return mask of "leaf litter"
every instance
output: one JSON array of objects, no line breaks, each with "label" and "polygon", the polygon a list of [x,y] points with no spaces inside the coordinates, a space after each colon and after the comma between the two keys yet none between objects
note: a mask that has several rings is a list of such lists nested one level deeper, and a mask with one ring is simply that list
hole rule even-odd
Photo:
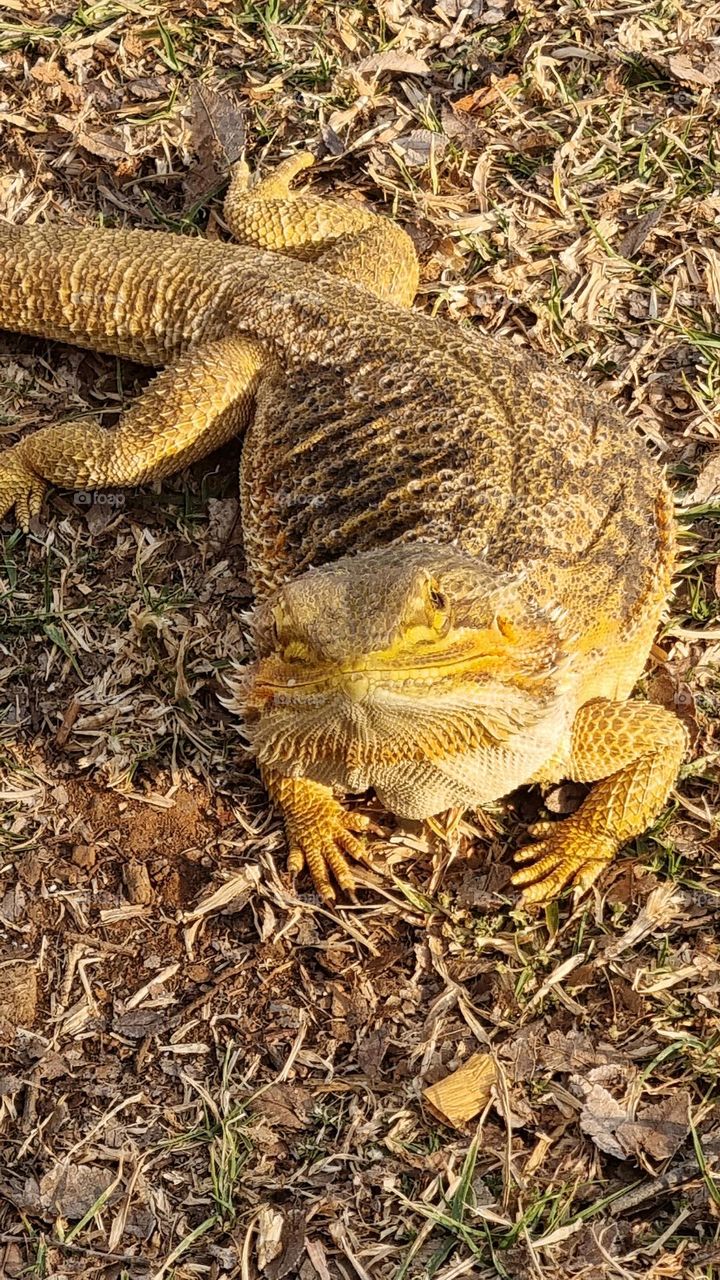
[{"label": "leaf litter", "polygon": [[[392,881],[369,880],[360,904],[330,913],[301,882],[292,890],[282,877],[283,839],[223,698],[229,674],[248,657],[246,585],[235,495],[237,445],[157,487],[85,506],[58,492],[28,541],[4,524],[0,573],[0,798],[3,810],[0,898],[0,1274],[97,1277],[422,1278],[452,1276],[706,1278],[718,1267],[718,907],[718,338],[718,4],[584,5],[390,1],[350,4],[98,3],[75,9],[12,1],[0,17],[0,215],[13,222],[131,225],[222,237],[222,183],[241,152],[261,167],[304,145],[318,153],[317,189],[372,203],[406,225],[424,263],[418,306],[555,356],[615,399],[669,468],[683,531],[680,575],[645,691],[682,713],[695,743],[668,812],[579,906],[564,901],[542,920],[524,918],[509,890],[510,852],[544,811],[542,797],[527,793],[505,811],[436,824],[430,833],[387,831]],[[7,334],[1,340],[3,443],[40,422],[98,412],[109,426],[149,376],[126,362]],[[459,1081],[462,1113],[448,1126],[422,1099],[447,1098]],[[553,815],[570,812],[578,797],[562,787],[545,797]]]}]

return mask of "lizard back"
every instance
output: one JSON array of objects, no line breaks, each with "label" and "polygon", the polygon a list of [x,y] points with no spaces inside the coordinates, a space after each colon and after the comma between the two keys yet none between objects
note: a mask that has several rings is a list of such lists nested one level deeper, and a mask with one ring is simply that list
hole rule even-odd
[{"label": "lizard back", "polygon": [[[260,595],[309,568],[351,553],[420,539],[454,544],[496,566],[499,572],[523,569],[537,580],[538,598],[572,610],[580,629],[611,609],[621,630],[646,613],[649,599],[665,595],[674,550],[669,498],[659,469],[623,417],[572,376],[500,340],[477,335],[365,296],[362,308],[352,307],[354,286],[327,280],[319,293],[311,275],[294,283],[293,296],[258,303],[254,325],[273,334],[278,353],[277,374],[265,380],[243,452],[244,525],[251,570]],[[293,316],[292,337],[285,339],[279,310]],[[342,318],[345,339],[338,352],[333,331]]]}]

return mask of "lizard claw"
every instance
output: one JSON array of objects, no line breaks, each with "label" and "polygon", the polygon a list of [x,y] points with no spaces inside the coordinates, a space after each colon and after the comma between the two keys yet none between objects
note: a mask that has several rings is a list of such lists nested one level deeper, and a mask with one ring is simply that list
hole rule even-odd
[{"label": "lizard claw", "polygon": [[43,499],[47,486],[45,480],[29,467],[16,447],[0,453],[0,520],[14,507],[17,523],[24,532],[28,533],[31,518],[40,514]]},{"label": "lizard claw", "polygon": [[515,856],[516,861],[529,863],[512,876],[513,885],[524,887],[520,906],[540,906],[549,903],[569,884],[584,892],[592,885],[617,850],[617,842],[608,836],[590,831],[587,824],[569,818],[562,822],[552,823],[552,830],[539,843],[522,848]]},{"label": "lizard claw", "polygon": [[289,849],[287,868],[293,881],[306,865],[319,895],[324,902],[332,903],[337,899],[334,883],[355,902],[355,880],[347,858],[373,866],[364,844],[358,836],[374,829],[371,820],[364,815],[347,811],[333,798],[323,798],[322,805],[313,811],[286,815],[286,826]]}]

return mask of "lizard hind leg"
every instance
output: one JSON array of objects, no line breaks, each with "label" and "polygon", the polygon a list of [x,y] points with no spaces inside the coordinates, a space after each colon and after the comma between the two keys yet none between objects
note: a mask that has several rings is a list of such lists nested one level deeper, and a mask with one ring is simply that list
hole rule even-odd
[{"label": "lizard hind leg", "polygon": [[213,451],[240,431],[248,421],[266,361],[261,346],[240,336],[235,335],[193,346],[172,365],[160,372],[122,417],[117,427],[107,430],[91,419],[46,427],[25,437],[21,442],[0,454],[0,518],[14,506],[19,524],[26,530],[31,516],[38,513],[47,482],[75,490],[139,484],[154,478],[164,478]]},{"label": "lizard hind leg", "polygon": [[573,724],[569,777],[578,782],[598,782],[574,815],[552,824],[543,824],[541,840],[517,853],[515,860],[529,864],[514,874],[512,883],[524,887],[522,905],[539,905],[551,901],[569,882],[585,891],[624,844],[647,829],[666,803],[687,746],[687,733],[675,714],[653,704],[597,699],[579,708]]},{"label": "lizard hind leg", "polygon": [[358,284],[379,296],[403,306],[411,306],[418,284],[418,265],[413,243],[405,231],[390,220],[369,209],[317,196],[306,191],[292,192],[292,181],[315,161],[309,152],[300,152],[284,161],[271,173],[252,186],[248,165],[243,160],[234,165],[224,204],[225,221],[238,242],[314,263],[322,269]]}]

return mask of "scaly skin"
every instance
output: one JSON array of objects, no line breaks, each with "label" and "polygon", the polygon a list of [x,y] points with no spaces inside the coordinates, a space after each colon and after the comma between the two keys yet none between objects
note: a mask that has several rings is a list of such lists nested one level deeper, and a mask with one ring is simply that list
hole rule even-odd
[{"label": "scaly skin", "polygon": [[239,698],[266,784],[285,818],[293,874],[307,866],[323,899],[355,886],[348,858],[363,858],[367,820],[344,809],[342,795],[372,787],[391,812],[416,818],[497,799],[524,782],[574,778],[598,783],[573,817],[545,828],[515,878],[529,904],[547,901],[569,883],[586,888],[623,843],[645,830],[666,801],[686,746],[685,732],[674,714],[627,698],[642,670],[669,588],[675,545],[670,500],[661,474],[617,412],[571,376],[497,339],[446,324],[409,309],[419,276],[412,243],[402,230],[373,213],[289,190],[291,180],[312,161],[303,153],[252,188],[245,165],[236,166],[227,195],[225,217],[240,246],[152,233],[0,227],[0,325],[166,366],[111,432],[86,421],[38,430],[0,456],[0,516],[13,507],[23,528],[39,510],[47,482],[79,488],[131,484],[171,473],[244,429],[241,500],[247,562],[255,593],[258,657],[242,683]]}]

